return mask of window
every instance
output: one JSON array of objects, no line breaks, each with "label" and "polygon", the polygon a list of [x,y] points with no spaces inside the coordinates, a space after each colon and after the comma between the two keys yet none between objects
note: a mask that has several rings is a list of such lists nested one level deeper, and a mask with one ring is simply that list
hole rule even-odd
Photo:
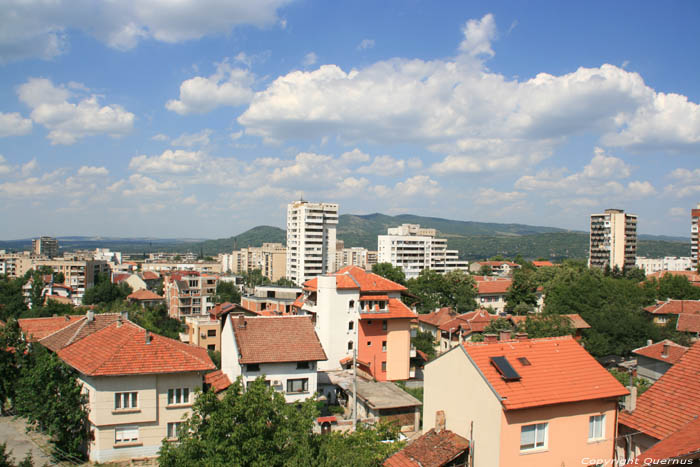
[{"label": "window", "polygon": [[386,352],[387,350],[387,341],[382,341],[382,352]]},{"label": "window", "polygon": [[387,330],[387,320],[383,320],[382,323],[382,330]]},{"label": "window", "polygon": [[291,379],[287,380],[287,393],[301,393],[308,392],[308,377],[303,379]]},{"label": "window", "polygon": [[298,369],[309,369],[310,367],[310,362],[306,361],[299,361],[301,362],[297,362],[296,367]]},{"label": "window", "polygon": [[354,309],[355,304],[354,300],[350,300],[348,305],[350,310]]},{"label": "window", "polygon": [[122,409],[129,409],[138,408],[138,392],[120,392],[115,394],[115,410]]},{"label": "window", "polygon": [[381,370],[384,372],[386,372],[386,361],[383,361],[381,364]]},{"label": "window", "polygon": [[188,404],[190,401],[189,392],[190,394],[189,388],[177,388],[173,389],[168,389],[168,405],[179,404]]},{"label": "window", "polygon": [[217,333],[217,330],[215,329],[211,329],[207,330],[207,336],[210,337],[216,337]]},{"label": "window", "polygon": [[371,345],[371,341],[367,341],[367,346],[370,347]]},{"label": "window", "polygon": [[216,345],[214,344],[210,344],[208,345],[207,346],[207,350],[214,351],[216,350]]},{"label": "window", "polygon": [[180,428],[181,422],[173,422],[167,424],[167,439],[177,439],[178,437],[178,433]]},{"label": "window", "polygon": [[588,440],[600,440],[604,438],[604,434],[605,414],[601,415],[594,415],[589,418],[589,433]]},{"label": "window", "polygon": [[130,443],[138,442],[139,438],[139,431],[138,427],[132,426],[127,427],[115,427],[115,444]]},{"label": "window", "polygon": [[353,330],[354,328],[354,323],[355,322],[351,321],[349,322],[348,323],[348,330]]},{"label": "window", "polygon": [[255,372],[260,371],[260,367],[259,364],[246,364],[246,371],[249,372]]},{"label": "window", "polygon": [[543,423],[539,424],[527,425],[521,427],[521,435],[520,450],[524,451],[537,449],[546,447],[547,431],[547,423]]},{"label": "window", "polygon": [[352,341],[348,341],[347,346],[348,351],[353,350],[353,343]]}]

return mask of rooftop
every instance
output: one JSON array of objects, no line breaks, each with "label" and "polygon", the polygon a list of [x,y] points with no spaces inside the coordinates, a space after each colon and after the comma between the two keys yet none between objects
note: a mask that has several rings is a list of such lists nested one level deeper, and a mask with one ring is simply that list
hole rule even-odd
[{"label": "rooftop", "polygon": [[663,315],[668,314],[700,314],[700,300],[668,300],[666,301],[659,301],[654,305],[644,308],[644,310],[652,314],[659,314]]},{"label": "rooftop", "polygon": [[[332,274],[336,279],[336,289],[359,289],[362,293],[369,292],[399,292],[407,290],[404,286],[356,266],[347,266]],[[306,290],[316,290],[318,281],[316,277],[305,282],[302,287]]]},{"label": "rooftop", "polygon": [[141,289],[134,292],[127,296],[127,299],[131,300],[142,301],[160,300],[164,300],[164,297],[160,296],[153,292],[145,289]]},{"label": "rooftop", "polygon": [[696,418],[694,421],[690,422],[679,430],[656,444],[646,451],[640,454],[639,458],[647,462],[645,465],[662,465],[661,460],[680,458],[696,459],[700,458],[700,418]]},{"label": "rooftop", "polygon": [[227,375],[220,370],[218,370],[206,374],[204,378],[204,383],[210,386],[215,393],[218,393],[228,388],[231,384],[231,382]]},{"label": "rooftop", "polygon": [[360,315],[361,319],[390,319],[409,318],[411,319],[416,317],[416,313],[413,311],[399,299],[395,298],[388,299],[388,305],[386,309],[382,310],[375,308],[375,310],[361,310]]},{"label": "rooftop", "polygon": [[[563,316],[567,317],[571,322],[575,329],[587,329],[591,327],[579,314],[564,314]],[[532,315],[513,315],[508,318],[516,325],[523,323]],[[541,316],[543,315],[537,314],[536,316]]]},{"label": "rooftop", "polygon": [[31,318],[19,319],[18,323],[28,341],[36,341],[45,337],[75,322],[84,318],[84,315],[66,315],[62,316],[41,318]]},{"label": "rooftop", "polygon": [[478,294],[506,294],[512,283],[512,280],[508,279],[501,279],[499,280],[494,280],[480,281],[476,282]]},{"label": "rooftop", "polygon": [[700,314],[680,314],[677,321],[676,326],[676,330],[683,332],[700,333]]},{"label": "rooftop", "polygon": [[426,314],[418,314],[418,321],[426,323],[437,327],[445,323],[454,319],[457,315],[456,311],[451,308],[447,307],[443,307],[433,312]]},{"label": "rooftop", "polygon": [[[389,382],[363,381],[358,379],[357,386],[358,397],[370,407],[377,410],[417,406],[423,405],[420,401],[401,389],[393,383]],[[352,392],[352,386],[348,389]]]},{"label": "rooftop", "polygon": [[[667,339],[654,344],[639,348],[633,350],[633,353],[639,355],[647,357],[656,360],[667,362],[671,364],[677,363],[683,355],[687,352],[688,348],[675,343]],[[666,348],[667,353],[664,356],[664,348]]]},{"label": "rooftop", "polygon": [[469,441],[449,430],[436,431],[432,429],[425,433],[403,449],[399,451],[385,461],[383,465],[387,467],[437,467],[445,465],[465,452],[469,447]]}]

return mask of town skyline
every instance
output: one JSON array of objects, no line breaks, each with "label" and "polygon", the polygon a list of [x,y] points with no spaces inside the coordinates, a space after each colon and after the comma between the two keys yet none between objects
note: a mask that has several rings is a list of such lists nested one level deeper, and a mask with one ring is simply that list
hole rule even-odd
[{"label": "town skyline", "polygon": [[342,213],[406,213],[459,220],[550,226],[585,231],[591,214],[615,207],[638,215],[640,233],[688,237],[690,212],[700,200],[698,158],[700,151],[700,84],[693,79],[700,65],[693,26],[700,14],[700,6],[691,2],[660,6],[633,3],[566,5],[550,2],[535,9],[517,4],[506,5],[445,3],[440,10],[425,2],[326,6],[321,2],[274,1],[263,4],[210,7],[184,2],[181,9],[160,15],[134,5],[79,7],[58,2],[46,11],[28,3],[1,6],[3,29],[13,32],[0,41],[0,216],[11,221],[0,224],[0,239],[15,239],[47,234],[58,236],[84,234],[116,237],[223,238],[258,225],[283,226],[286,205],[302,192],[305,199],[340,203]]}]

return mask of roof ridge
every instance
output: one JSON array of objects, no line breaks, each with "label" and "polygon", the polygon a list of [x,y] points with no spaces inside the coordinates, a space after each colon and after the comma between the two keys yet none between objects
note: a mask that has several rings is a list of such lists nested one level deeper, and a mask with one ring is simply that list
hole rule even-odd
[{"label": "roof ridge", "polygon": [[[193,358],[202,363],[207,363],[203,360],[200,357],[193,353],[186,352],[186,349],[190,348],[195,349],[200,347],[195,346],[181,342],[171,338],[157,334],[152,334],[153,338],[157,337],[160,341],[181,354],[186,355]],[[179,345],[173,345],[175,344],[181,344]]]},{"label": "roof ridge", "polygon": [[[85,316],[81,316],[80,318],[73,321],[72,322],[69,320],[67,325],[56,330],[40,339],[38,340],[40,341],[48,338],[59,332],[65,331],[66,329],[75,324],[79,323],[86,318]],[[79,316],[77,315],[66,315],[69,316]],[[57,318],[55,317],[50,317],[53,318]]]},{"label": "roof ridge", "polygon": [[[110,362],[119,355],[119,351],[129,342],[129,337],[125,338],[122,338],[122,340],[117,347],[114,352],[112,352],[110,356],[102,361],[99,366],[95,367],[92,371],[93,375],[95,373],[106,364]],[[114,326],[116,327],[118,323],[114,322],[93,333],[86,337],[96,336],[103,332],[105,332]],[[60,350],[62,351],[68,348],[74,344],[76,344],[80,341],[76,341],[65,346]],[[127,320],[126,322],[121,325],[133,324],[132,322]],[[137,328],[139,326],[133,325]]]}]

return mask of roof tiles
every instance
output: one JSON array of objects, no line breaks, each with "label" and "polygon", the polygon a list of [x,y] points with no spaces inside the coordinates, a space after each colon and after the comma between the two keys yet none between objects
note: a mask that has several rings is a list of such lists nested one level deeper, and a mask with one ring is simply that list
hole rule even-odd
[{"label": "roof tiles", "polygon": [[384,310],[373,311],[363,310],[360,313],[361,319],[394,319],[407,318],[412,319],[416,317],[416,314],[406,305],[400,300],[396,298],[392,298],[388,300],[388,307]]},{"label": "roof tiles", "polygon": [[465,452],[469,447],[469,441],[466,439],[449,430],[436,431],[432,429],[425,433],[403,449],[387,459],[383,465],[387,467],[401,467],[408,466],[412,467],[416,466],[423,467],[439,467],[445,465]]},{"label": "roof tiles", "polygon": [[36,341],[56,332],[61,329],[84,318],[84,315],[65,315],[65,316],[38,318],[27,318],[18,320],[19,325],[27,339],[31,341]]},{"label": "roof tiles", "polygon": [[[336,289],[359,289],[362,293],[371,292],[399,292],[407,290],[404,286],[356,266],[347,266],[332,274],[336,279]],[[308,290],[316,290],[318,279],[314,278],[304,282],[303,287]]]},{"label": "roof tiles", "polygon": [[[667,339],[648,346],[635,349],[633,353],[644,356],[649,358],[674,364],[678,362],[683,355],[687,352],[688,348],[675,343]],[[664,347],[666,347],[667,354],[664,357]]]}]

